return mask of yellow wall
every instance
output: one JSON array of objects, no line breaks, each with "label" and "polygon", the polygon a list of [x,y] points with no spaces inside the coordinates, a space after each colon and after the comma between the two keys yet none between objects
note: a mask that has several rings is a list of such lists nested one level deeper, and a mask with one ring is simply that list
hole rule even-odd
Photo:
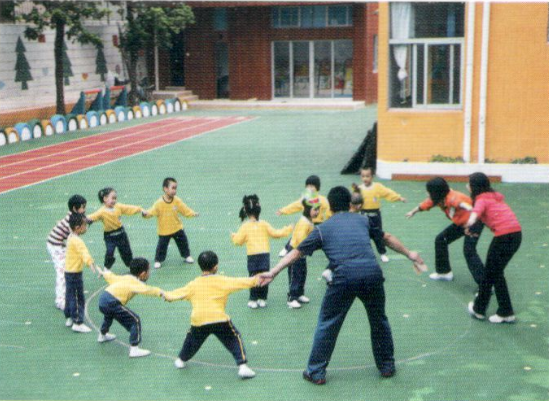
[{"label": "yellow wall", "polygon": [[[535,155],[540,163],[549,163],[549,45],[547,39],[548,7],[546,3],[492,3],[491,7],[487,105],[487,117],[485,154],[486,158],[500,162],[507,163],[516,158]],[[462,156],[463,146],[464,115],[463,110],[446,111],[442,110],[430,111],[418,110],[388,109],[388,83],[389,41],[389,3],[379,3],[379,43],[378,158],[387,161],[428,161],[435,153],[453,157]],[[472,129],[471,136],[471,161],[476,161],[478,154],[478,123],[483,4],[476,4]]]}]

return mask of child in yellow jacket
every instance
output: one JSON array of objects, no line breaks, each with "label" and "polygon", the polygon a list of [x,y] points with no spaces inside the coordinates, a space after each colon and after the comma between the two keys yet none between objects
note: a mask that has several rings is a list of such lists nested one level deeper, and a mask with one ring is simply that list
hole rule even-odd
[{"label": "child in yellow jacket", "polygon": [[178,358],[175,362],[175,367],[181,369],[186,367],[186,362],[193,357],[210,334],[214,334],[232,354],[239,368],[238,375],[243,379],[253,378],[256,373],[247,366],[247,359],[241,335],[232,322],[225,309],[228,297],[231,293],[259,285],[259,281],[256,277],[244,278],[227,277],[217,274],[218,268],[218,257],[213,251],[204,251],[199,255],[198,260],[202,275],[181,288],[164,294],[164,299],[170,302],[180,300],[190,301],[192,305],[191,322],[191,327],[188,332]]}]

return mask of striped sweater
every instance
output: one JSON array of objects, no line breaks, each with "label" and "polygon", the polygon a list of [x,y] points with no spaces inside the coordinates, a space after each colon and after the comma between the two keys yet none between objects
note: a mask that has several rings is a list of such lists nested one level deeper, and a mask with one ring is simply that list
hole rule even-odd
[{"label": "striped sweater", "polygon": [[48,235],[47,242],[52,245],[66,247],[66,241],[71,231],[69,225],[69,219],[71,215],[70,211],[66,216],[55,225]]}]

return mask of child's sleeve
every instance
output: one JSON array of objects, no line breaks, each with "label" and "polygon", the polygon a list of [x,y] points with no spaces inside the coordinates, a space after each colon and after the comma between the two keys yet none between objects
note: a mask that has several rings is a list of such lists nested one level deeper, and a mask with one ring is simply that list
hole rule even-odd
[{"label": "child's sleeve", "polygon": [[166,292],[164,292],[164,299],[169,302],[171,302],[181,300],[188,300],[192,292],[192,288],[190,284],[186,286],[172,291]]},{"label": "child's sleeve", "polygon": [[103,277],[105,281],[109,284],[111,284],[115,282],[120,277],[110,271],[107,271],[103,273]]},{"label": "child's sleeve", "polygon": [[236,233],[231,234],[231,238],[233,243],[236,245],[240,246],[244,244],[246,242],[247,238],[247,233],[244,227],[244,225],[242,225]]},{"label": "child's sleeve", "polygon": [[127,215],[134,215],[141,212],[143,210],[142,207],[138,206],[121,204],[122,203],[118,203],[118,205],[122,214]]},{"label": "child's sleeve", "polygon": [[392,202],[396,202],[400,200],[402,196],[393,190],[384,186],[384,185],[378,183],[379,187],[379,189],[380,197],[387,200],[388,201]]},{"label": "child's sleeve", "polygon": [[290,244],[294,249],[308,236],[309,232],[309,228],[307,225],[299,223],[295,226],[290,243]]},{"label": "child's sleeve", "polygon": [[102,209],[98,209],[98,210],[86,216],[87,219],[91,221],[95,222],[102,219],[103,215],[102,214]]},{"label": "child's sleeve", "polygon": [[265,222],[264,221],[265,226],[270,237],[275,238],[279,238],[286,237],[292,233],[293,227],[292,225],[285,226],[284,228],[280,229],[274,229],[269,223]]},{"label": "child's sleeve", "polygon": [[332,212],[328,201],[327,198],[323,197],[321,197],[321,208],[324,209],[324,216],[323,221],[324,221],[331,217],[333,214]]},{"label": "child's sleeve", "polygon": [[153,205],[150,209],[146,210],[146,215],[144,216],[143,217],[147,219],[150,218],[159,216],[158,215],[158,201],[153,204]]},{"label": "child's sleeve", "polygon": [[278,210],[283,215],[293,214],[299,212],[303,210],[303,207],[301,197],[300,199]]},{"label": "child's sleeve", "polygon": [[431,209],[434,205],[433,201],[429,198],[428,198],[423,201],[423,202],[419,204],[418,209],[419,207],[419,211],[427,211]]},{"label": "child's sleeve", "polygon": [[196,213],[182,201],[180,199],[177,203],[177,208],[179,213],[185,217],[194,217],[194,216]]},{"label": "child's sleeve", "polygon": [[132,285],[131,291],[136,294],[137,294],[160,297],[162,292],[162,289],[144,284],[145,283],[136,283],[133,287]]},{"label": "child's sleeve", "polygon": [[239,277],[225,277],[226,281],[226,288],[229,293],[231,293],[242,290],[247,289],[258,286],[259,280],[256,275],[252,277],[245,277],[247,278]]},{"label": "child's sleeve", "polygon": [[94,261],[90,254],[88,249],[83,241],[79,241],[77,245],[78,252],[79,252],[81,256],[84,263],[88,266],[94,265]]}]

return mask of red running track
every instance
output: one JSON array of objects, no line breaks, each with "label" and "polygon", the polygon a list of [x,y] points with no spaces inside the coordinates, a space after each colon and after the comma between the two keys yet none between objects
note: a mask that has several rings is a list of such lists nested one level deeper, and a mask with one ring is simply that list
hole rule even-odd
[{"label": "red running track", "polygon": [[78,139],[11,155],[0,157],[0,193],[42,182],[57,177],[104,164],[164,146],[238,123],[250,120],[250,118],[238,117],[206,117],[202,118],[194,117],[172,118]]}]

